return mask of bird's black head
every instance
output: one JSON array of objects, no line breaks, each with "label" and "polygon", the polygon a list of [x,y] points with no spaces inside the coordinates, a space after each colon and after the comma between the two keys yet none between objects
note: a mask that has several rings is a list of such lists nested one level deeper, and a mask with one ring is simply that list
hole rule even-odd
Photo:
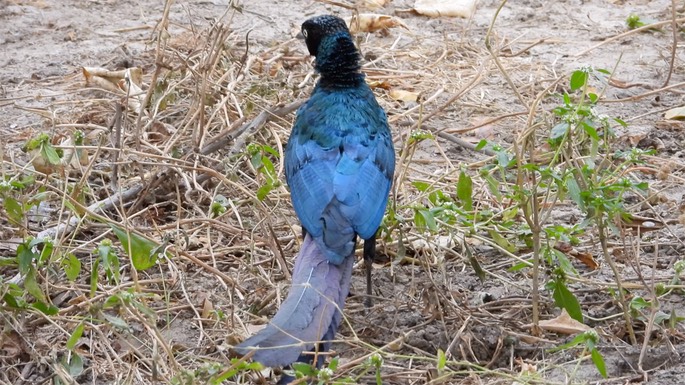
[{"label": "bird's black head", "polygon": [[332,37],[336,35],[340,35],[350,37],[348,28],[344,20],[338,17],[330,15],[322,15],[307,20],[302,24],[301,31],[303,36],[304,36],[307,47],[311,55],[317,56],[319,52],[320,46],[325,37]]},{"label": "bird's black head", "polygon": [[360,72],[360,56],[351,36],[345,21],[338,17],[330,15],[323,15],[309,19],[302,24],[302,31],[309,53],[317,58],[315,66],[322,76],[321,81],[322,86],[341,87],[357,86],[363,80],[363,76]]}]

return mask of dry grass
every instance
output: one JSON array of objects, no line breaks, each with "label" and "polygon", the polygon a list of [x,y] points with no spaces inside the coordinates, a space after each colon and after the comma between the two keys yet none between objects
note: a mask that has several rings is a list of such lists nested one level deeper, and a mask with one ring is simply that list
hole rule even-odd
[{"label": "dry grass", "polygon": [[[178,36],[166,35],[167,12],[152,35],[157,45],[137,60],[144,72],[144,111],[132,109],[127,97],[84,87],[81,74],[50,81],[65,91],[43,113],[46,131],[54,138],[70,137],[76,129],[87,133],[88,163],[46,175],[34,171],[28,157],[16,150],[37,132],[24,133],[5,145],[2,171],[6,177],[34,175],[36,183],[20,193],[23,200],[44,192],[44,204],[18,224],[2,218],[4,247],[12,251],[25,237],[53,238],[54,252],[35,269],[37,285],[59,312],[48,316],[34,309],[11,310],[6,302],[0,317],[4,323],[0,383],[46,383],[57,377],[64,384],[87,383],[145,384],[160,383],[201,383],[229,368],[230,346],[253,332],[276,311],[287,287],[291,260],[299,248],[299,229],[284,185],[277,186],[261,201],[256,194],[269,177],[255,168],[245,147],[251,144],[270,145],[280,156],[266,154],[283,180],[282,151],[297,107],[307,96],[316,79],[300,42],[290,39],[270,48],[246,46],[246,37],[232,33],[230,24],[213,24],[200,31]],[[479,211],[489,211],[491,219],[471,229],[462,222],[440,223],[440,232],[430,235],[414,224],[415,207],[427,205],[428,192],[439,190],[452,197],[461,171],[492,163],[493,150],[468,152],[482,136],[506,146],[546,134],[538,128],[552,121],[548,97],[566,77],[522,58],[505,42],[492,41],[492,53],[469,38],[477,32],[470,29],[457,32],[461,39],[413,41],[411,45],[359,36],[368,80],[374,85],[393,125],[399,163],[391,205],[397,219],[384,229],[380,246],[391,262],[374,272],[379,295],[374,308],[367,313],[358,297],[350,297],[337,351],[344,360],[336,373],[368,383],[376,370],[368,364],[370,355],[383,352],[383,383],[510,383],[519,376],[523,361],[539,365],[537,376],[544,377],[579,361],[568,353],[546,358],[541,347],[554,347],[564,340],[556,335],[536,336],[528,333],[531,321],[530,276],[508,270],[514,263],[530,260],[531,252],[523,247],[512,253],[493,240],[491,231],[507,233],[497,222],[507,219],[523,222],[521,216],[507,218],[516,201],[494,197],[485,180],[474,174],[473,198]],[[640,238],[616,237],[616,251],[629,252],[625,264],[634,268],[621,281],[627,289],[649,293],[656,283],[672,284],[672,270],[650,269],[649,283],[637,262],[644,246]],[[166,253],[153,268],[136,272],[109,225],[118,225],[141,237],[162,245]],[[576,278],[586,307],[615,306],[610,296],[601,293],[613,284],[591,271]],[[105,239],[112,240],[121,264],[119,282],[107,278],[95,250]],[[683,163],[668,163],[673,165],[662,180],[654,180],[653,191],[665,191],[682,182]],[[649,246],[683,248],[672,222],[664,218],[665,230]],[[1,266],[3,295],[13,290],[8,282],[23,284],[26,279],[11,262]],[[682,326],[669,330],[647,324],[646,336],[657,330],[662,343],[681,342]],[[613,316],[591,321],[611,344],[622,345],[622,340],[613,336]],[[67,280],[61,264],[71,253],[81,261],[81,272],[74,281]],[[625,172],[638,180],[658,170],[663,158],[656,158],[643,168]],[[386,90],[419,92],[419,103],[392,100]],[[445,140],[412,141],[418,129],[433,133]],[[541,314],[549,319],[555,312],[550,298],[542,297]],[[448,367],[436,370],[436,349],[447,351]],[[646,201],[638,201],[632,211],[659,215]],[[599,248],[589,233],[579,247],[592,253]],[[473,272],[474,257],[489,279],[482,284]],[[580,215],[561,202],[557,208],[561,216]],[[426,181],[432,188],[421,193],[413,183]],[[68,341],[79,325],[84,325],[82,337]],[[73,352],[83,359],[83,373],[73,361]],[[553,383],[533,376],[518,381]],[[217,216],[212,204],[218,201],[225,210]],[[654,255],[648,264],[664,263]],[[509,181],[502,189],[510,190],[515,182]],[[92,273],[99,277],[93,288]]]}]

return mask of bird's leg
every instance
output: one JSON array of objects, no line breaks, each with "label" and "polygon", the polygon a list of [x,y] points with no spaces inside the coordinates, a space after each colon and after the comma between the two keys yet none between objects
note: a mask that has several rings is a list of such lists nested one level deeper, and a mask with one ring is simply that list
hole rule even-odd
[{"label": "bird's leg", "polygon": [[365,303],[366,307],[370,307],[373,305],[372,294],[372,282],[371,278],[372,268],[372,264],[375,258],[375,252],[376,240],[375,235],[373,237],[364,240],[364,251],[363,256],[365,264],[366,270],[367,292],[367,297]]}]

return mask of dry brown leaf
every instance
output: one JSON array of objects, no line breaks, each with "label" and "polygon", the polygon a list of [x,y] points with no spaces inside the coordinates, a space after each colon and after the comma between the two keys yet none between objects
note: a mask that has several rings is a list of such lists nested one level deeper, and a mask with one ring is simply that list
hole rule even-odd
[{"label": "dry brown leaf", "polygon": [[386,15],[363,13],[365,14],[354,15],[348,23],[351,33],[366,32],[374,32],[396,27],[409,28],[398,18]]},{"label": "dry brown leaf", "polygon": [[685,122],[677,120],[658,120],[654,125],[655,129],[661,130],[676,131],[683,131],[685,128]]},{"label": "dry brown leaf", "polygon": [[638,133],[636,134],[628,134],[621,137],[621,139],[627,142],[632,146],[637,146],[637,145],[640,141],[646,137],[646,133]]},{"label": "dry brown leaf", "polygon": [[388,82],[384,80],[380,80],[376,81],[372,81],[368,82],[368,86],[373,89],[380,88],[380,89],[389,90],[391,89],[391,84]]},{"label": "dry brown leaf", "polygon": [[588,267],[593,270],[597,269],[599,267],[599,263],[596,260],[592,254],[585,252],[581,252],[575,249],[570,243],[566,242],[557,242],[554,246],[555,249],[563,253],[575,258]]},{"label": "dry brown leaf", "polygon": [[571,335],[578,334],[591,329],[590,327],[571,318],[564,308],[561,313],[557,318],[541,321],[539,323],[540,328],[547,331]]},{"label": "dry brown leaf", "polygon": [[124,89],[119,86],[120,81],[128,78],[133,83],[138,86],[142,86],[142,71],[140,68],[134,67],[116,71],[111,71],[104,68],[96,67],[82,67],[82,72],[86,81],[86,86],[101,88],[111,92],[121,94]]},{"label": "dry brown leaf", "polygon": [[359,4],[360,8],[364,9],[375,10],[383,7],[388,4],[392,0],[361,0]]},{"label": "dry brown leaf", "polygon": [[140,87],[133,79],[134,73],[132,72],[128,75],[128,68],[124,79],[119,80],[117,84],[119,88],[123,90],[128,97],[127,99],[129,107],[132,111],[137,112],[141,111],[141,107],[144,101],[145,97],[145,93]]},{"label": "dry brown leaf", "polygon": [[14,358],[28,352],[24,340],[16,331],[10,330],[11,331],[4,332],[0,334],[0,353],[3,357],[8,358]]},{"label": "dry brown leaf", "polygon": [[420,93],[403,90],[398,89],[394,89],[389,92],[389,95],[392,99],[407,102],[415,102],[418,100],[419,94]]},{"label": "dry brown leaf", "polygon": [[674,108],[667,111],[666,111],[664,116],[666,119],[677,120],[681,120],[685,119],[685,106],[681,106],[681,107]]},{"label": "dry brown leaf", "polygon": [[475,11],[476,0],[416,0],[414,7],[415,11],[420,14],[431,17],[457,17],[468,18],[472,16]]},{"label": "dry brown leaf", "polygon": [[595,270],[599,268],[599,264],[592,254],[585,252],[580,252],[576,250],[572,250],[569,254],[577,259],[589,268]]},{"label": "dry brown leaf", "polygon": [[638,229],[640,234],[652,231],[663,229],[665,225],[662,221],[652,218],[643,217],[635,215],[632,215],[628,218],[621,218],[622,224],[624,227],[636,230],[637,233]]},{"label": "dry brown leaf", "polygon": [[203,302],[203,306],[201,316],[204,319],[210,319],[212,318],[212,314],[214,311],[213,303],[206,297]]}]

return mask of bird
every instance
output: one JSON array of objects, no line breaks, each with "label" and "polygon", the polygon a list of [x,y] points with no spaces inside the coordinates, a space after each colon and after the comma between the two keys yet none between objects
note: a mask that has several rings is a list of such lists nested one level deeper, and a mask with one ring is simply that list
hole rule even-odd
[{"label": "bird", "polygon": [[371,270],[376,248],[376,235],[385,212],[395,170],[395,151],[386,113],[378,103],[361,70],[361,56],[344,20],[334,15],[321,15],[306,20],[300,28],[309,53],[315,57],[314,66],[320,76],[308,100],[298,109],[284,153],[285,175],[295,213],[302,225],[304,238],[294,266],[290,292],[273,318],[266,327],[234,348],[241,355],[254,350],[252,359],[266,366],[287,366],[295,362],[305,362],[321,367],[342,318],[342,311],[349,291],[358,237],[364,241],[363,256],[366,269],[367,294],[371,295]]}]

